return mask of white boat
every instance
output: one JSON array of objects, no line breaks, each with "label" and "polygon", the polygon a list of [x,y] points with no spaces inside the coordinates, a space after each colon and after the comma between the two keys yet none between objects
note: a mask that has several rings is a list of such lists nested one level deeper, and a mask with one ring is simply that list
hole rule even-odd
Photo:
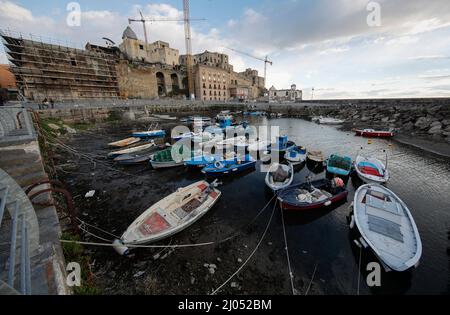
[{"label": "white boat", "polygon": [[396,195],[384,186],[377,184],[368,184],[360,187],[355,194],[353,208],[353,214],[351,220],[350,227],[357,227],[361,235],[359,243],[366,248],[369,247],[379,259],[387,271],[393,270],[398,272],[402,272],[418,266],[422,253],[422,244],[419,233],[413,218],[406,204]]},{"label": "white boat", "polygon": [[134,144],[135,144],[141,141],[141,139],[140,138],[132,137],[130,138],[129,138],[115,142],[109,143],[108,146],[112,147],[121,148]]},{"label": "white boat", "polygon": [[115,158],[121,155],[130,154],[147,150],[157,145],[152,141],[153,142],[151,142],[147,144],[131,148],[119,151],[111,152],[108,154],[108,158]]},{"label": "white boat", "polygon": [[318,122],[320,118],[321,119],[324,118],[322,117],[324,116],[312,116],[311,119],[312,122]]},{"label": "white boat", "polygon": [[339,125],[344,123],[345,122],[344,120],[332,118],[327,117],[325,118],[319,118],[319,121],[318,119],[319,124],[328,125]]},{"label": "white boat", "polygon": [[153,117],[164,120],[177,120],[177,117],[173,117],[169,115],[160,115],[154,114]]},{"label": "white boat", "polygon": [[265,179],[266,185],[274,191],[278,191],[284,189],[288,187],[292,184],[294,176],[294,170],[292,164],[286,165],[277,163],[273,163],[270,167]]},{"label": "white boat", "polygon": [[271,144],[271,142],[266,140],[260,140],[252,142],[248,147],[248,150],[251,152],[260,152],[267,151],[269,148]]},{"label": "white boat", "polygon": [[355,164],[355,169],[358,176],[363,182],[368,183],[374,183],[383,184],[388,182],[390,178],[390,175],[388,170],[384,163],[379,160],[375,158],[367,158],[359,155],[356,159]]},{"label": "white boat", "polygon": [[217,143],[216,144],[216,148],[220,150],[232,147],[231,148],[239,144],[242,144],[247,142],[247,140],[245,136],[237,136],[239,137],[232,138],[228,138]]},{"label": "white boat", "polygon": [[200,181],[184,188],[180,188],[174,193],[168,196],[152,206],[147,210],[132,223],[119,240],[114,241],[114,247],[119,254],[126,255],[130,252],[127,246],[148,244],[168,238],[182,231],[192,225],[207,213],[215,204],[221,196],[221,192],[215,188],[215,183],[211,184],[205,181]]}]

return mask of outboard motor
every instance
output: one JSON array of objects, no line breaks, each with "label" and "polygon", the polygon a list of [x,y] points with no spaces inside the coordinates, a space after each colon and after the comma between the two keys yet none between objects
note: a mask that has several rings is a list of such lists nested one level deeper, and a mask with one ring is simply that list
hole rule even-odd
[{"label": "outboard motor", "polygon": [[118,254],[122,256],[128,256],[129,254],[129,248],[125,246],[121,240],[116,239],[113,243],[113,247]]}]

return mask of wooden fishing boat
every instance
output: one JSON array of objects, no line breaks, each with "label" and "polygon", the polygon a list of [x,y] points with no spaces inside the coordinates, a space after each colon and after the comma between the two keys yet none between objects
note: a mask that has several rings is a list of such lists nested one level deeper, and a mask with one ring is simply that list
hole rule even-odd
[{"label": "wooden fishing boat", "polygon": [[[185,165],[184,164],[184,159],[186,158],[184,154],[184,150],[186,150],[185,146],[177,146],[179,147],[168,148],[170,149],[163,150],[155,154],[151,157],[150,162],[151,165],[154,169],[171,168]],[[173,150],[178,150],[177,157],[173,156]],[[189,156],[193,157],[193,153],[191,150]]]},{"label": "wooden fishing boat", "polygon": [[164,130],[153,130],[151,131],[145,131],[137,132],[133,132],[132,136],[134,137],[141,138],[160,138],[165,137],[166,134]]},{"label": "wooden fishing boat", "polygon": [[127,154],[121,155],[114,159],[115,162],[121,165],[129,165],[127,166],[144,164],[148,163],[156,151],[165,149],[169,146],[167,145],[161,145],[159,146],[155,146],[149,149],[144,151],[141,153],[137,153]]},{"label": "wooden fishing boat", "polygon": [[353,129],[357,136],[369,137],[390,138],[395,136],[395,133],[392,131],[383,131],[371,129]]},{"label": "wooden fishing boat", "polygon": [[291,186],[288,188],[283,190],[278,193],[278,199],[280,206],[283,210],[296,210],[298,211],[316,209],[330,206],[346,198],[348,193],[341,178],[336,178],[332,180],[324,179],[311,182],[308,182]]},{"label": "wooden fishing boat", "polygon": [[278,153],[280,157],[284,157],[287,151],[291,150],[297,146],[294,141],[289,141],[288,136],[279,136],[277,140],[275,145],[271,144],[269,150],[271,153],[276,154]]},{"label": "wooden fishing boat", "polygon": [[294,170],[292,164],[287,165],[275,163],[269,168],[268,174],[267,172],[265,179],[266,184],[271,190],[275,192],[288,187],[292,184],[294,177]]},{"label": "wooden fishing boat", "polygon": [[156,145],[153,141],[147,144],[131,148],[113,152],[111,152],[108,154],[108,158],[113,159],[121,155],[130,154],[147,150],[156,146]]},{"label": "wooden fishing boat", "polygon": [[296,146],[286,151],[284,158],[292,164],[294,165],[298,165],[302,163],[306,160],[306,150],[304,147]]},{"label": "wooden fishing boat", "polygon": [[188,167],[188,168],[195,169],[203,168],[210,164],[212,164],[221,159],[220,156],[216,155],[205,155],[201,154],[203,155],[196,156],[192,158],[184,160],[184,165]]},{"label": "wooden fishing boat", "polygon": [[250,169],[254,168],[257,162],[249,155],[244,156],[246,157],[240,158],[242,157],[237,157],[231,160],[218,161],[213,164],[207,166],[203,168],[202,173],[212,177],[218,177],[223,176],[240,173]]},{"label": "wooden fishing boat", "polygon": [[118,148],[123,148],[133,144],[135,144],[141,141],[141,139],[136,137],[131,137],[129,138],[115,142],[109,143],[108,146]]},{"label": "wooden fishing boat", "polygon": [[340,119],[332,118],[328,117],[322,118],[324,117],[320,118],[319,117],[318,122],[319,124],[328,125],[340,125],[344,123],[345,123],[345,121]]},{"label": "wooden fishing boat", "polygon": [[346,177],[349,176],[352,170],[353,163],[351,158],[347,156],[343,157],[334,154],[330,156],[330,158],[326,161],[327,171],[330,174]]},{"label": "wooden fishing boat", "polygon": [[406,204],[394,193],[385,187],[377,184],[368,184],[360,187],[355,194],[350,226],[352,228],[356,227],[361,235],[359,242],[364,248],[370,248],[382,263],[387,271],[393,270],[398,272],[402,272],[418,266],[422,253],[422,245],[419,233],[414,220]]},{"label": "wooden fishing boat", "polygon": [[199,220],[214,206],[221,196],[221,192],[214,187],[214,183],[210,184],[205,181],[200,181],[184,188],[180,188],[174,193],[168,196],[152,206],[147,210],[132,223],[119,240],[114,241],[114,247],[119,254],[126,255],[130,252],[127,246],[132,245],[141,245],[151,243],[165,239],[174,235],[184,230]]},{"label": "wooden fishing boat", "polygon": [[314,163],[323,163],[324,161],[324,157],[322,151],[308,151],[307,156],[307,160]]},{"label": "wooden fishing boat", "polygon": [[383,184],[388,182],[390,177],[389,172],[387,168],[384,163],[379,160],[375,158],[368,158],[361,156],[357,156],[355,163],[355,169],[358,176],[363,182],[368,183],[374,183]]}]

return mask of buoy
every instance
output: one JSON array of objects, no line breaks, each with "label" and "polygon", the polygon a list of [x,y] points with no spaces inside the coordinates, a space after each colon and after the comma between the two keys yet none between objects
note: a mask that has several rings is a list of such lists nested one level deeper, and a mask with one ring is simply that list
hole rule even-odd
[{"label": "buoy", "polygon": [[129,248],[124,245],[121,240],[115,239],[113,243],[113,247],[119,255],[123,256],[127,256],[129,253]]},{"label": "buoy", "polygon": [[350,229],[353,229],[355,225],[355,219],[353,214],[351,217],[351,221],[349,227],[350,225]]}]

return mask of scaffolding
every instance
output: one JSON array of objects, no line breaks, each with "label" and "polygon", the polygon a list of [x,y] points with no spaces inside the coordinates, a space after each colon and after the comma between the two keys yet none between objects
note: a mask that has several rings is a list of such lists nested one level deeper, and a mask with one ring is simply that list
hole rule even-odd
[{"label": "scaffolding", "polygon": [[0,35],[8,58],[11,65],[11,70],[15,76],[19,88],[25,97],[34,101],[41,101],[45,99],[59,101],[82,99],[116,99],[120,97],[116,66],[119,60],[117,53],[113,48],[94,46],[90,49],[90,45],[85,49],[72,48],[51,40],[47,43],[36,40],[37,36],[27,36],[9,31],[0,30]]}]

